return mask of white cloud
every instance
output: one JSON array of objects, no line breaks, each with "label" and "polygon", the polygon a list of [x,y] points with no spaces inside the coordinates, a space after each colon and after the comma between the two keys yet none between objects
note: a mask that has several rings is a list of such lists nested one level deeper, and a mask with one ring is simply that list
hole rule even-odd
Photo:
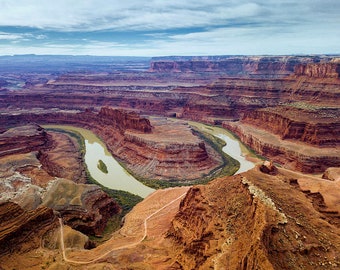
[{"label": "white cloud", "polygon": [[67,0],[51,1],[23,0],[2,0],[0,3],[0,25],[11,26],[24,26],[42,28],[65,30],[101,30],[106,29],[139,30],[162,29],[190,27],[205,26],[211,26],[223,23],[227,20],[245,18],[258,15],[261,10],[261,6],[255,3],[251,3],[246,1],[239,1],[236,3],[233,1],[204,1],[200,0],[194,1],[163,1],[158,0],[150,1],[143,1],[137,0],[123,1],[90,0],[86,1],[79,0],[65,1]]},{"label": "white cloud", "polygon": [[6,40],[10,41],[13,40],[20,41],[36,39],[37,40],[41,40],[46,38],[46,36],[41,34],[35,35],[28,33],[12,33],[0,32],[0,40]]},{"label": "white cloud", "polygon": [[[167,55],[179,54],[183,55],[206,54],[266,54],[315,53],[339,53],[340,33],[340,0],[230,0],[148,0],[111,1],[103,0],[65,0],[51,1],[29,0],[0,0],[0,54],[16,53],[81,54],[114,55]],[[129,37],[122,41],[118,38],[114,39],[115,32],[138,31],[138,38]],[[34,27],[30,33],[10,32],[7,26]],[[91,31],[100,30],[102,34],[97,41]],[[85,35],[71,35],[74,30],[78,34],[84,31]],[[37,44],[26,46],[31,39]],[[19,43],[25,40],[25,44]]]}]

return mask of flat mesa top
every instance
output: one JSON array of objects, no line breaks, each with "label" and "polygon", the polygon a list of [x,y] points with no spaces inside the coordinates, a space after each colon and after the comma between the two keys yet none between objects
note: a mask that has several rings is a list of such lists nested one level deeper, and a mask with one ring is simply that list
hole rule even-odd
[{"label": "flat mesa top", "polygon": [[163,143],[192,144],[199,144],[202,140],[198,137],[193,134],[191,129],[189,125],[185,123],[178,123],[165,119],[150,119],[151,125],[153,126],[152,133],[136,133],[132,131],[127,131],[127,133],[137,136],[145,140],[149,140],[158,143]]}]

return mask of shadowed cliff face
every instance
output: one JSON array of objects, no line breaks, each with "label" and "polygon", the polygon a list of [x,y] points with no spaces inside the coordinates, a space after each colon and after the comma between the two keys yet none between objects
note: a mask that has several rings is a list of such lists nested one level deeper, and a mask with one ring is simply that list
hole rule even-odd
[{"label": "shadowed cliff face", "polygon": [[[175,245],[176,257],[175,269],[322,269],[323,265],[334,267],[339,266],[339,258],[340,240],[339,228],[332,221],[326,222],[324,214],[319,214],[318,204],[310,201],[310,197],[290,184],[289,176],[278,173],[274,176],[261,173],[257,168],[246,173],[236,176],[216,180],[205,186],[199,186],[191,188],[182,202],[179,211],[173,221],[167,236]],[[339,217],[334,216],[334,222]]]},{"label": "shadowed cliff face", "polygon": [[108,219],[112,216],[121,212],[121,208],[114,200],[101,190],[99,186],[93,185],[77,184],[69,180],[64,179],[60,179],[53,182],[44,195],[42,205],[53,209],[59,212],[65,223],[66,224],[75,229],[89,235],[100,235],[103,231],[106,225]]},{"label": "shadowed cliff face", "polygon": [[41,246],[41,239],[45,233],[56,228],[58,225],[58,220],[51,209],[45,207],[41,207],[35,210],[29,211],[24,210],[18,205],[11,202],[0,203],[0,222],[1,226],[0,239],[0,245],[1,251],[0,258],[13,252],[24,253]]},{"label": "shadowed cliff face", "polygon": [[295,74],[298,75],[306,76],[316,78],[339,78],[340,76],[340,63],[326,63],[316,64],[310,63],[308,64],[300,64],[295,66],[294,71]]}]

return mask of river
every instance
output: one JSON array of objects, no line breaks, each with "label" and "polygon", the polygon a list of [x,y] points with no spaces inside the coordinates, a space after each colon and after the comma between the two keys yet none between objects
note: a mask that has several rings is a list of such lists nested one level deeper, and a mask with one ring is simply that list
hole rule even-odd
[{"label": "river", "polygon": [[[92,132],[86,129],[62,125],[44,125],[44,128],[55,128],[77,132],[82,135],[85,141],[85,154],[84,158],[89,172],[94,179],[99,183],[111,189],[127,191],[144,198],[153,192],[154,190],[138,181],[125,170],[112,156],[107,149],[106,145]],[[97,166],[99,160],[103,161],[107,167],[108,173],[102,172]]]},{"label": "river", "polygon": [[250,154],[249,150],[231,133],[225,129],[218,127],[210,126],[196,122],[189,121],[189,124],[198,128],[205,132],[209,133],[223,140],[226,144],[222,149],[225,153],[232,157],[240,162],[240,167],[235,174],[238,174],[249,170],[255,167],[255,163],[246,159],[246,156]]},{"label": "river", "polygon": [[[128,173],[112,156],[107,149],[104,143],[92,132],[86,129],[62,125],[45,125],[44,128],[55,128],[77,132],[82,135],[85,141],[85,154],[84,158],[90,174],[99,183],[111,189],[127,191],[145,198],[155,190],[144,185]],[[209,133],[225,141],[226,143],[222,150],[229,155],[240,162],[240,169],[235,173],[240,173],[248,170],[254,167],[254,163],[246,159],[245,157],[249,152],[233,135],[226,130],[221,128],[209,126],[195,122],[189,122],[190,124],[199,128],[204,131]],[[97,166],[99,159],[103,161],[107,167],[108,173],[102,172]]]}]

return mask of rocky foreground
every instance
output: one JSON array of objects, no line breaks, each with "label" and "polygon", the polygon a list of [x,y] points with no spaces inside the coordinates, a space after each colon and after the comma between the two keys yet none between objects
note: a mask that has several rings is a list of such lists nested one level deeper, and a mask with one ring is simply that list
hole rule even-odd
[{"label": "rocky foreground", "polygon": [[[45,229],[37,227],[35,237],[43,240],[43,247],[34,246],[27,250],[16,250],[0,258],[1,265],[6,269],[8,264],[17,268],[23,267],[25,262],[25,269],[32,269],[41,264],[42,254],[46,254],[44,263],[53,269],[235,269],[338,269],[340,265],[340,235],[339,182],[301,175],[291,171],[276,168],[271,165],[266,165],[236,176],[217,179],[207,185],[189,188],[177,188],[158,191],[147,198],[129,213],[121,230],[114,234],[111,240],[95,249],[85,250],[76,244],[66,252],[66,262],[60,248],[60,229],[53,218],[48,221],[54,229],[47,235]],[[70,242],[70,235],[64,238],[68,246]],[[15,260],[25,254],[25,261]],[[11,217],[7,222],[14,222],[15,218]]]}]

